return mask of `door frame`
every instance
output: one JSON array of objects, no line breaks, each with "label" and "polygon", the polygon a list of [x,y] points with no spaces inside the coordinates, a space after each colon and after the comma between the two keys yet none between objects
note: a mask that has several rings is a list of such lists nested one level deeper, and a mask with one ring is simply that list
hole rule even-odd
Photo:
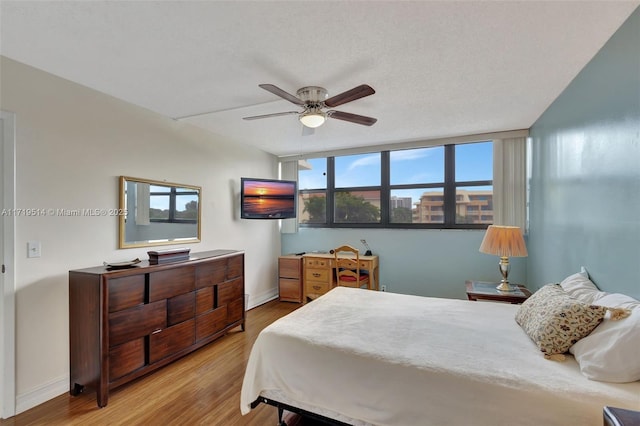
[{"label": "door frame", "polygon": [[0,183],[3,195],[0,200],[0,211],[4,210],[5,214],[0,215],[0,233],[2,237],[2,245],[0,249],[1,261],[4,271],[0,271],[0,340],[0,406],[0,418],[6,419],[15,415],[16,404],[15,353],[15,215],[7,213],[14,211],[16,204],[15,176],[16,160],[16,134],[15,113],[0,110],[1,130],[2,130],[0,151],[2,154],[0,168]]}]

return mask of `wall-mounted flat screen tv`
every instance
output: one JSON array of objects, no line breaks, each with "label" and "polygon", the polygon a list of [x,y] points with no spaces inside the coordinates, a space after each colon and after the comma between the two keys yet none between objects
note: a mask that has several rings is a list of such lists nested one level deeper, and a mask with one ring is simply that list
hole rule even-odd
[{"label": "wall-mounted flat screen tv", "polygon": [[295,218],[297,209],[297,181],[251,178],[241,177],[241,218],[248,219],[278,219]]}]

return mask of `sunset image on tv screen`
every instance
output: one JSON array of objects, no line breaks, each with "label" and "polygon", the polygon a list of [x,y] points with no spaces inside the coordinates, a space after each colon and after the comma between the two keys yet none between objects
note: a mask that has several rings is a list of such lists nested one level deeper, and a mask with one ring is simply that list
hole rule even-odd
[{"label": "sunset image on tv screen", "polygon": [[245,180],[243,183],[243,212],[246,217],[285,218],[295,216],[295,182],[262,181],[258,180]]}]

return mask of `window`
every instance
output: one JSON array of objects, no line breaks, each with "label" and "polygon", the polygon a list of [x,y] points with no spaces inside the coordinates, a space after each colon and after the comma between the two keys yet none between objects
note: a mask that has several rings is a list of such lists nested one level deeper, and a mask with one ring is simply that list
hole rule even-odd
[{"label": "window", "polygon": [[307,224],[326,225],[327,221],[326,215],[327,181],[327,159],[325,158],[307,160],[308,167],[303,168],[299,167],[298,178],[299,191],[298,206],[298,216],[300,224]]},{"label": "window", "polygon": [[493,172],[493,142],[489,142],[455,145],[455,179],[456,191],[455,224],[478,224],[489,225],[493,223],[493,188],[492,184]]},{"label": "window", "polygon": [[444,146],[393,151],[389,151],[390,190],[392,195],[402,194],[407,201],[408,211],[404,206],[400,208],[390,205],[390,223],[395,224],[442,223],[444,218],[442,209],[445,175]]},{"label": "window", "polygon": [[150,185],[150,195],[149,218],[151,222],[193,223],[196,223],[198,218],[198,192],[187,188],[181,188],[164,186]]},{"label": "window", "polygon": [[485,228],[493,220],[493,142],[484,142],[379,152],[365,154],[338,156],[308,160],[309,168],[302,168],[299,172],[299,221],[302,226],[347,227],[452,228]]},{"label": "window", "polygon": [[336,157],[334,162],[335,180],[335,187],[333,203],[333,222],[337,224],[369,224],[380,223],[381,215],[380,209],[381,195],[380,185],[381,181],[381,153],[373,153],[371,154],[353,155]]}]

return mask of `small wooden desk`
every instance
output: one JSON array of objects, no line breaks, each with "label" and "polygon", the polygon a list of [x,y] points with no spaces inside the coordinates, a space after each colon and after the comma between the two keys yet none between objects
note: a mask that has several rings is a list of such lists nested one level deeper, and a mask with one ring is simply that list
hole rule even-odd
[{"label": "small wooden desk", "polygon": [[[325,293],[336,286],[336,280],[334,268],[335,259],[334,254],[326,253],[308,253],[303,255],[303,301],[306,302],[310,298],[312,299]],[[368,271],[369,275],[369,280],[368,289],[375,290],[379,290],[379,257],[374,255],[370,256],[360,255],[360,269]]]}]

